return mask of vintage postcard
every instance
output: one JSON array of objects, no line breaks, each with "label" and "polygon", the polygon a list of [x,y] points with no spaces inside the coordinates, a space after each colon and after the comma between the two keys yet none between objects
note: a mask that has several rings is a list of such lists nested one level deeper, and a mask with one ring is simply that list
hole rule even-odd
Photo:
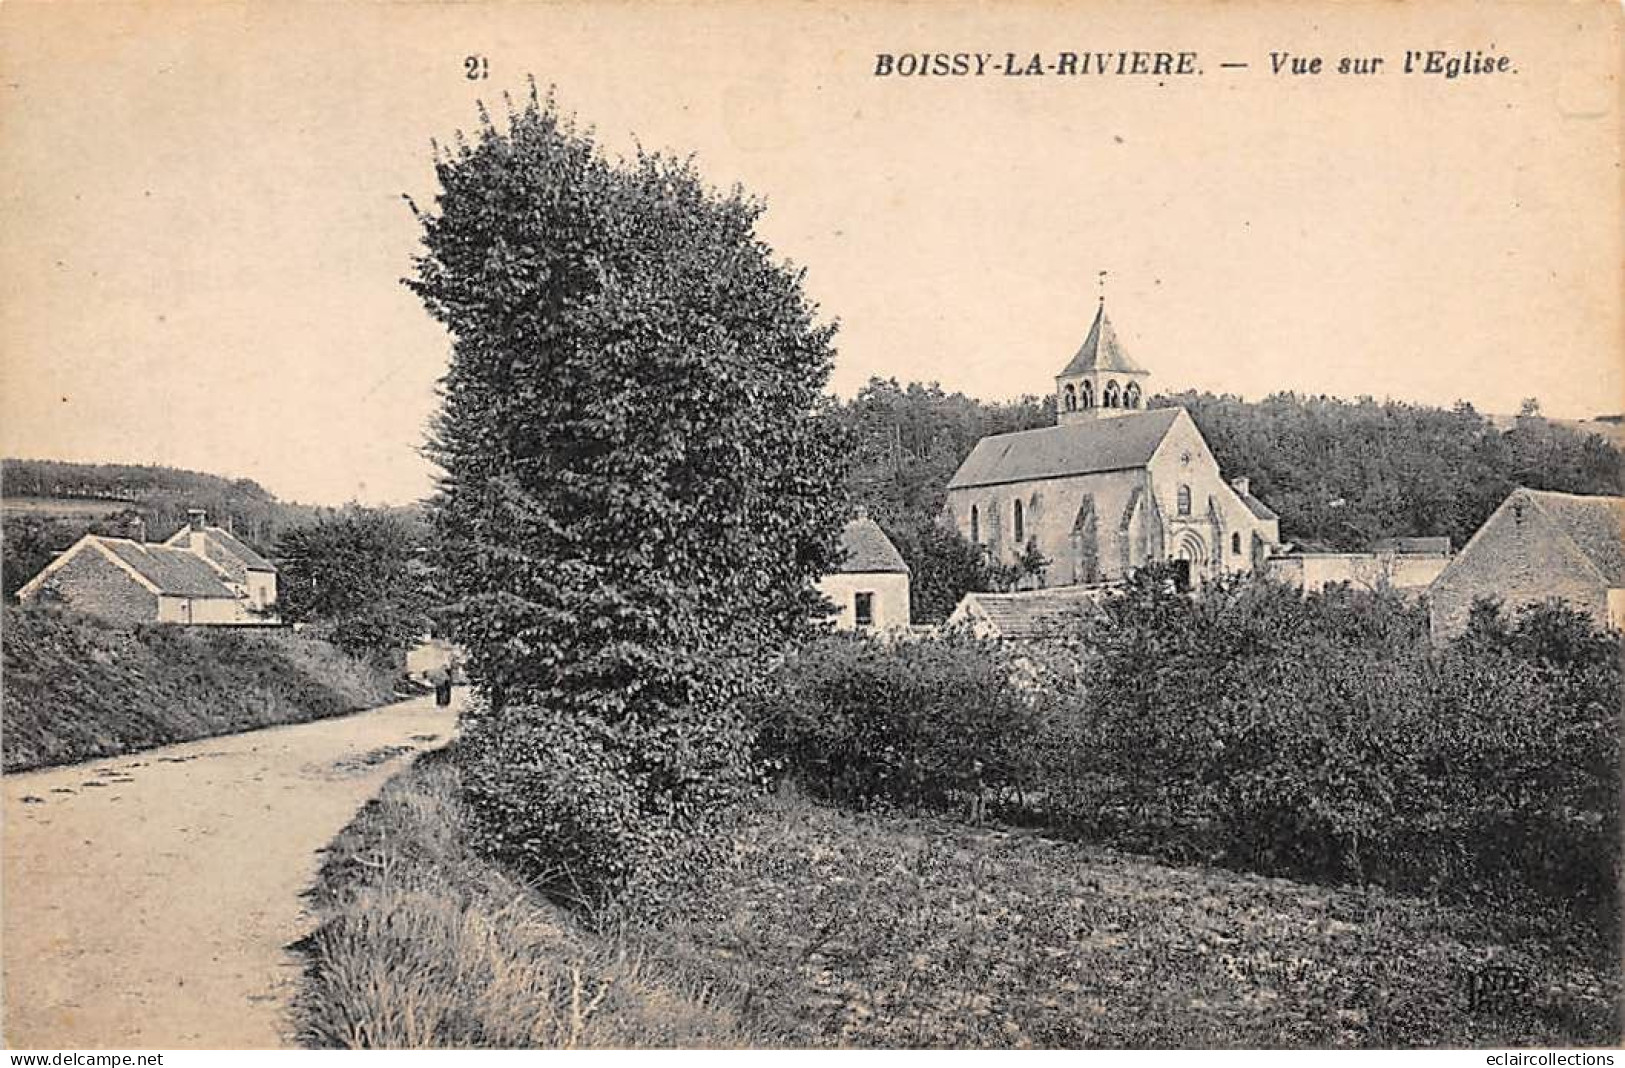
[{"label": "vintage postcard", "polygon": [[1625,307],[1620,4],[1613,2],[639,2],[19,3],[0,6],[0,432],[3,1039],[15,1063],[157,1065],[188,1050],[433,1049],[1467,1049],[1506,1065],[1539,1048],[1605,1066],[1620,1043],[1620,632],[1625,623]]}]

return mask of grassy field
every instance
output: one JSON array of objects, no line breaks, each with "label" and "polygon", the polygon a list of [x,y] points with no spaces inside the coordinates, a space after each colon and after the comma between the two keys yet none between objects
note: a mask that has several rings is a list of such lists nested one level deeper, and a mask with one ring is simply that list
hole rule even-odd
[{"label": "grassy field", "polygon": [[113,514],[135,507],[136,502],[131,501],[88,498],[25,497],[4,497],[3,508],[9,514],[91,519]]},{"label": "grassy field", "polygon": [[4,770],[9,772],[131,752],[155,746],[279,724],[301,722],[375,706],[392,699],[393,673],[359,662],[329,644],[287,632],[147,625],[131,630],[66,612],[8,608],[4,615],[3,671],[4,695],[0,711],[4,740]]},{"label": "grassy field", "polygon": [[323,925],[308,945],[313,966],[303,1009],[307,1038],[315,1046],[564,1046],[1195,1047],[1595,1045],[1616,1043],[1619,976],[1581,946],[1563,946],[1495,918],[1383,893],[1317,887],[1202,868],[1177,868],[1041,837],[929,821],[851,815],[787,795],[769,799],[742,819],[733,856],[704,894],[659,927],[595,934],[468,851],[461,834],[455,763],[441,755],[399,776],[333,847],[316,899]]}]

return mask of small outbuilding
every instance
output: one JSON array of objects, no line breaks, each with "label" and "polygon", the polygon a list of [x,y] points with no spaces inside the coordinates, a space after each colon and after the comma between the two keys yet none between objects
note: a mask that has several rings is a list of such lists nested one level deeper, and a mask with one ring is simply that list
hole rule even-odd
[{"label": "small outbuilding", "polygon": [[1508,610],[1559,598],[1607,627],[1625,629],[1625,497],[1585,496],[1520,488],[1511,493],[1429,587],[1430,627],[1435,638],[1455,636],[1465,629],[1473,603],[1480,598],[1496,598]]},{"label": "small outbuilding", "polygon": [[910,571],[902,556],[880,526],[860,508],[856,517],[846,524],[841,536],[842,562],[837,570],[818,580],[818,589],[834,607],[833,624],[837,629],[891,631],[906,630],[910,625]]},{"label": "small outbuilding", "polygon": [[949,627],[964,626],[978,637],[1016,641],[1039,641],[1063,635],[1083,617],[1091,613],[1114,588],[1110,583],[1087,586],[1070,586],[1004,593],[974,592],[965,595],[947,621]]}]

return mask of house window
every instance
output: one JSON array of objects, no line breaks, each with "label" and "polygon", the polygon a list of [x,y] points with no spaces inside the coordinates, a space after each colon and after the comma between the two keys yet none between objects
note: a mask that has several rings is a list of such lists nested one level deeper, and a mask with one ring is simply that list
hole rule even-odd
[{"label": "house window", "polygon": [[973,543],[980,544],[980,534],[979,511],[977,505],[972,505],[970,513],[970,538]]},{"label": "house window", "polygon": [[1179,485],[1177,493],[1177,513],[1181,516],[1191,516],[1192,504],[1191,490],[1188,485]]},{"label": "house window", "polygon": [[1024,509],[1022,501],[1018,499],[1014,501],[1013,513],[1015,541],[1019,544],[1024,541],[1025,536],[1024,525]]},{"label": "house window", "polygon": [[1069,412],[1076,410],[1077,404],[1077,399],[1075,387],[1069,383],[1064,389],[1064,409]]},{"label": "house window", "polygon": [[1242,551],[1241,537],[1239,533],[1233,533],[1231,541],[1233,555],[1240,555]]},{"label": "house window", "polygon": [[854,615],[856,627],[866,628],[874,626],[874,596],[873,592],[864,591],[854,593]]},{"label": "house window", "polygon": [[1080,387],[1081,394],[1080,399],[1081,408],[1088,410],[1094,407],[1094,392],[1092,382],[1085,380]]},{"label": "house window", "polygon": [[1139,409],[1141,400],[1141,390],[1138,384],[1131,382],[1126,387],[1124,393],[1124,407],[1131,409]]},{"label": "house window", "polygon": [[1106,383],[1102,395],[1102,407],[1109,408],[1115,408],[1119,407],[1119,387],[1115,380]]}]

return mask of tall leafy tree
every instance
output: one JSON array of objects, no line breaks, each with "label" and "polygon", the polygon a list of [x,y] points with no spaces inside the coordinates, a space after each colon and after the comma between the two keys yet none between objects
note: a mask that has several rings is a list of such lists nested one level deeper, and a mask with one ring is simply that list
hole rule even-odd
[{"label": "tall leafy tree", "polygon": [[801,273],[776,262],[753,230],[764,207],[738,190],[723,195],[707,188],[689,162],[641,152],[627,164],[614,163],[533,90],[503,130],[489,120],[440,158],[435,211],[419,213],[425,249],[408,284],[452,334],[453,355],[430,451],[447,473],[435,510],[456,626],[476,672],[502,701],[564,700],[589,692],[595,713],[618,701],[634,706],[657,651],[728,639],[775,640],[799,628],[814,600],[812,581],[830,564],[844,511],[835,431],[820,410],[832,359],[832,327],[819,324],[801,289]]},{"label": "tall leafy tree", "polygon": [[452,336],[452,357],[430,451],[446,473],[434,511],[452,625],[495,714],[473,777],[476,807],[489,816],[494,840],[544,875],[561,866],[578,892],[625,881],[628,855],[695,826],[745,775],[749,748],[736,711],[761,655],[807,626],[819,603],[812,582],[834,563],[845,506],[839,430],[824,408],[833,328],[818,322],[797,271],[779,262],[754,231],[764,207],[741,192],[715,192],[687,161],[646,153],[615,162],[533,89],[500,127],[482,112],[482,127],[439,156],[435,208],[419,212],[424,250],[408,284]]},{"label": "tall leafy tree", "polygon": [[400,515],[380,510],[348,508],[286,531],[279,541],[278,613],[290,622],[314,623],[340,647],[357,654],[396,655],[428,628],[433,602],[421,531]]}]

